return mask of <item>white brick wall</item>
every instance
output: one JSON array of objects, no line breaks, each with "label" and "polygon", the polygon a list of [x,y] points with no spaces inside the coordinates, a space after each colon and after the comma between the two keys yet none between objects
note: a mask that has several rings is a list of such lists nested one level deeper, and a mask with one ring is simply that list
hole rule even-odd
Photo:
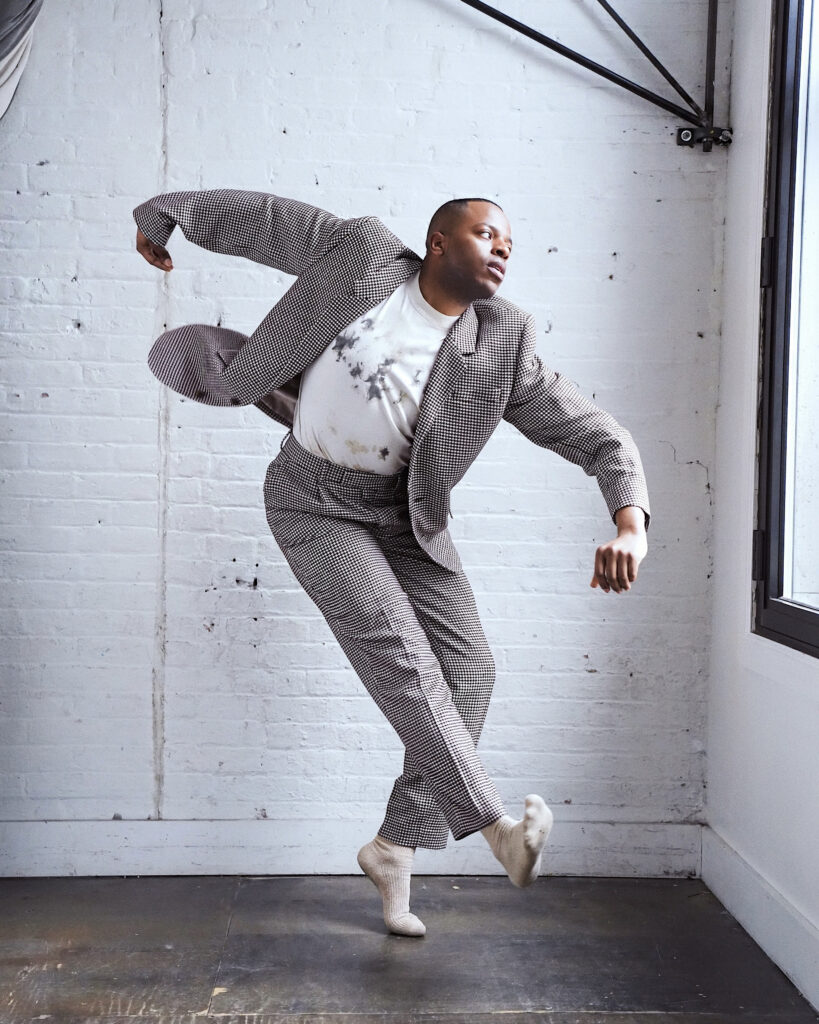
[{"label": "white brick wall", "polygon": [[[1,123],[6,448],[3,455],[4,680],[0,718],[0,866],[9,873],[165,871],[350,871],[356,844],[376,828],[401,752],[267,533],[261,502],[261,478],[284,433],[255,410],[212,410],[161,392],[143,363],[151,339],[167,325],[203,320],[250,331],[289,283],[282,274],[193,248],[177,233],[169,244],[177,269],[165,280],[133,252],[132,206],[155,192],[236,185],[296,196],[349,216],[374,212],[417,249],[431,209],[454,194],[499,197],[513,222],[516,253],[503,293],[538,316],[541,353],[629,426],[641,446],[655,504],[650,556],[633,595],[608,597],[588,589],[594,547],[612,531],[594,481],[503,427],[455,494],[453,531],[478,597],[500,672],[481,750],[512,810],[534,788],[557,808],[551,870],[599,873],[696,872],[703,793],[703,700],[710,603],[710,496],[719,337],[718,286],[725,156],[676,148],[673,118],[573,67],[457,3],[425,0],[235,0],[51,0],[38,23],[31,60],[14,104]],[[504,8],[628,75],[656,85],[656,76],[593,4],[510,2]],[[704,54],[705,1],[631,0],[621,11],[698,95]],[[477,837],[422,861],[428,871],[494,870]]]}]

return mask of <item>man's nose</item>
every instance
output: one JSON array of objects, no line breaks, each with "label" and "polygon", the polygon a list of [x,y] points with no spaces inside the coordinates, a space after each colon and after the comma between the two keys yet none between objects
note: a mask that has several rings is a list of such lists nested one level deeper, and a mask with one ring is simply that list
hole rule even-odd
[{"label": "man's nose", "polygon": [[493,253],[501,257],[505,260],[508,260],[511,250],[509,244],[502,240],[498,240],[493,248]]}]

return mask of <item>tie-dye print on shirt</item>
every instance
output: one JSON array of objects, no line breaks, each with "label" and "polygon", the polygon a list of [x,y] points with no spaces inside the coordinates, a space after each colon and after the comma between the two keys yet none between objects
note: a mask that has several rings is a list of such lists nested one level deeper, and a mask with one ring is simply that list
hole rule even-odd
[{"label": "tie-dye print on shirt", "polygon": [[446,316],[431,307],[422,296],[416,275],[374,308],[348,326],[303,374],[293,431],[297,442],[314,454],[346,467],[392,475],[407,464],[423,392],[440,345],[458,316]]}]

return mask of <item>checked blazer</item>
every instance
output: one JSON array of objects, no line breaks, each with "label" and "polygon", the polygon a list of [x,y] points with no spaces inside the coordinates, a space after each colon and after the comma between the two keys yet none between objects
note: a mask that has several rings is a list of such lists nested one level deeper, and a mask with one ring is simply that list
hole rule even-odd
[{"label": "checked blazer", "polygon": [[[192,324],[166,332],[153,344],[148,363],[157,378],[179,393],[197,401],[218,406],[254,404],[281,423],[291,427],[301,374],[345,327],[379,303],[419,270],[422,261],[375,217],[341,219],[314,206],[264,193],[224,189],[159,195],[136,207],[133,218],[150,241],[164,246],[177,225],[188,240],[215,252],[241,256],[295,276],[296,280],[249,337],[230,329]],[[451,489],[460,481],[503,417],[537,445],[549,448],[596,477],[612,517],[621,506],[636,505],[649,514],[647,490],[638,451],[628,431],[582,395],[570,381],[543,366],[535,351],[536,332],[533,318],[503,298],[475,301],[456,321],[442,343],[423,394],[408,470],[409,509],[414,533],[420,546],[440,565],[459,572],[461,562],[447,530]]]}]

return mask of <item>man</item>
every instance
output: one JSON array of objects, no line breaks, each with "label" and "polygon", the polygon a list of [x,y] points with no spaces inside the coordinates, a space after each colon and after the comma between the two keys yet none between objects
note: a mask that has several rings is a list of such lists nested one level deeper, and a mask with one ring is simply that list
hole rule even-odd
[{"label": "man", "polygon": [[561,377],[543,368],[536,354],[533,318],[496,295],[512,252],[511,228],[499,205],[484,199],[453,200],[440,208],[430,222],[423,261],[375,218],[340,219],[314,207],[262,193],[218,190],[160,195],[136,208],[137,248],[148,262],[167,272],[173,268],[165,244],[177,224],[189,240],[214,251],[240,255],[297,276],[295,282],[250,338],[225,329],[193,324],[161,335],[148,360],[158,378],[184,395],[212,405],[254,404],[293,430],[267,472],[264,491],[268,523],[296,577],[320,609],[362,681],[407,748],[403,773],[396,781],[378,835],[359,852],[358,863],[382,893],[385,924],[397,934],[420,936],[426,927],[408,908],[414,848],[445,848],[449,831],[458,839],[480,830],[515,885],[528,886],[537,876],[553,816],[539,795],[528,796],[521,821],[509,817],[475,750],[494,681],[494,666],[469,585],[447,529],[450,494],[502,419],[596,476],[617,527],[617,537],[596,549],[592,586],[618,593],[629,590],[646,551],[647,495],[639,456],[630,435]]}]

